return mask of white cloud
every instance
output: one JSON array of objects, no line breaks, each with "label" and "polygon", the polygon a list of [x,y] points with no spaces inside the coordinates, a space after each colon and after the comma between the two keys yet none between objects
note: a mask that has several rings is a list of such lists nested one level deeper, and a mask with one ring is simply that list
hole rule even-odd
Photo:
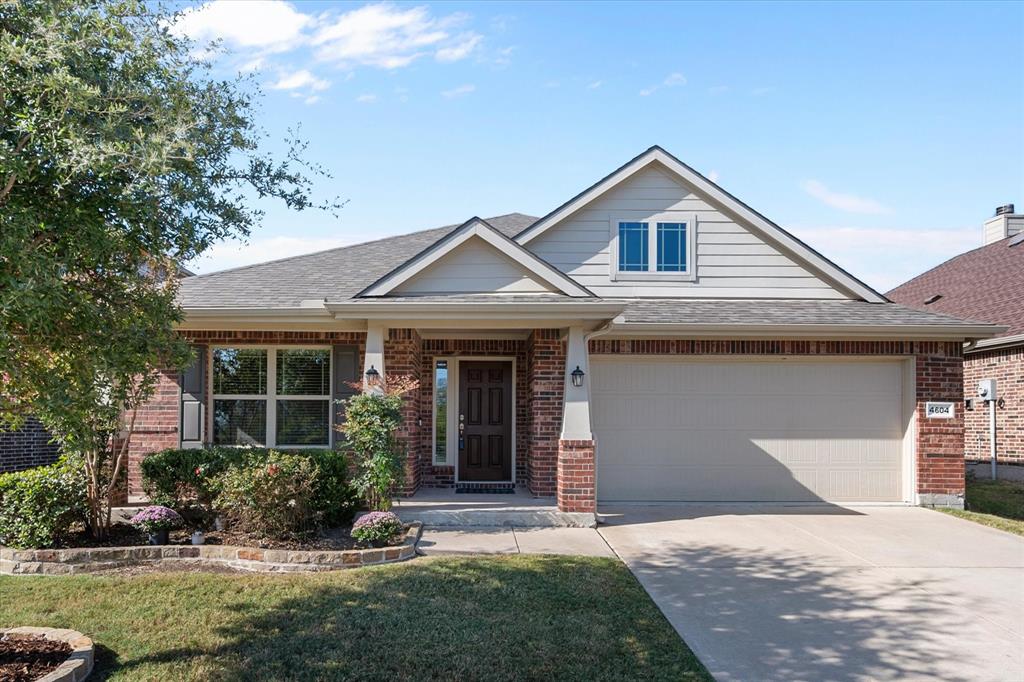
[{"label": "white cloud", "polygon": [[751,96],[763,96],[771,93],[775,91],[775,87],[759,87],[751,90]]},{"label": "white cloud", "polygon": [[312,17],[296,10],[291,3],[280,0],[215,0],[183,10],[169,28],[175,35],[186,36],[199,43],[221,39],[230,47],[257,48],[272,51],[288,50],[303,40],[303,31],[314,22]]},{"label": "white cloud", "polygon": [[654,93],[658,89],[655,85],[654,87],[642,89],[639,92],[640,96],[648,96]]},{"label": "white cloud", "polygon": [[804,180],[800,186],[806,193],[833,208],[851,213],[870,214],[888,214],[891,210],[875,200],[847,193],[835,192],[819,181],[815,180]]},{"label": "white cloud", "polygon": [[278,90],[294,90],[308,88],[314,91],[321,91],[325,90],[330,86],[330,82],[315,76],[307,70],[303,69],[290,73],[283,73],[277,82],[268,87]]},{"label": "white cloud", "polygon": [[451,99],[463,96],[471,93],[475,91],[475,85],[469,84],[465,84],[448,90],[442,91],[441,94],[444,98]]},{"label": "white cloud", "polygon": [[[436,54],[443,50],[446,58],[456,56],[463,49],[472,50],[476,43],[471,39],[477,34],[463,34],[453,39],[450,30],[466,21],[466,15],[458,13],[439,18],[432,17],[428,8],[423,6],[406,9],[387,3],[378,3],[365,6],[325,21],[311,41],[317,48],[317,56],[324,60],[338,62],[344,65],[358,64],[390,69],[406,66],[432,51]],[[466,42],[474,43],[466,49]]]},{"label": "white cloud", "polygon": [[603,84],[603,81],[599,80],[597,80],[592,82],[586,87],[591,90],[600,88]]},{"label": "white cloud", "polygon": [[707,176],[709,180],[716,183],[718,182],[720,175],[718,171],[713,169],[708,172]]},{"label": "white cloud", "polygon": [[249,244],[242,244],[236,241],[223,242],[213,245],[199,260],[189,265],[190,269],[200,274],[225,269],[269,261],[337,247],[362,241],[358,235],[348,239],[335,237],[329,238],[312,238],[280,236],[252,240]]},{"label": "white cloud", "polygon": [[304,103],[308,105],[312,105],[320,101],[320,96],[316,95],[312,95],[305,98]]},{"label": "white cloud", "polygon": [[366,104],[378,102],[378,95],[371,93],[364,93],[356,97],[355,100],[358,103],[362,103]]},{"label": "white cloud", "polygon": [[544,83],[544,87],[548,89],[554,89],[560,87],[560,82],[556,80],[550,80]]},{"label": "white cloud", "polygon": [[461,36],[458,43],[438,49],[435,54],[435,59],[440,62],[449,63],[461,60],[468,56],[481,42],[484,38],[480,35],[475,33],[468,33]]},{"label": "white cloud", "polygon": [[676,87],[685,85],[688,81],[683,74],[678,72],[673,72],[664,79],[661,84],[648,87],[640,90],[640,96],[649,96],[657,91],[662,87]]}]

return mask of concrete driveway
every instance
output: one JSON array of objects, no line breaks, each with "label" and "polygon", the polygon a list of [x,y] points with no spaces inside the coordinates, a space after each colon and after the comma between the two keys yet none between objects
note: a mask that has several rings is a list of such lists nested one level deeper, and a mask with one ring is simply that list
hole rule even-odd
[{"label": "concrete driveway", "polygon": [[599,530],[614,551],[624,560],[681,635],[718,680],[856,680],[933,679],[987,682],[1024,680],[1024,539],[926,509],[898,507],[651,507],[625,506],[600,510],[606,524]]}]

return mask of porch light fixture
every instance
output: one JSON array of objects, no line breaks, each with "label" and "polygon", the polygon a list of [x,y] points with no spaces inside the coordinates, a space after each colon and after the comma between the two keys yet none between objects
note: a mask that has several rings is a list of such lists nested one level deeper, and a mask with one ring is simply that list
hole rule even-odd
[{"label": "porch light fixture", "polygon": [[366,378],[369,383],[376,383],[380,376],[379,372],[371,363],[371,366],[365,373]]},{"label": "porch light fixture", "polygon": [[582,386],[585,374],[581,369],[579,365],[571,372],[571,377],[572,385],[577,388]]}]

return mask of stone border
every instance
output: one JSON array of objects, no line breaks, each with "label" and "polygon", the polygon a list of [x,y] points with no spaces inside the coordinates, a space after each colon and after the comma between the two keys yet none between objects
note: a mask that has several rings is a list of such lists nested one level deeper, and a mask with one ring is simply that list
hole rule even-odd
[{"label": "stone border", "polygon": [[37,627],[17,627],[6,629],[0,629],[0,634],[43,635],[46,639],[65,641],[72,647],[72,652],[65,662],[35,682],[80,682],[86,679],[92,670],[94,662],[94,643],[90,638],[85,636],[80,632],[68,629]]},{"label": "stone border", "polygon": [[308,572],[336,570],[404,561],[416,556],[416,546],[422,533],[422,522],[411,522],[406,531],[402,543],[391,547],[337,551],[269,549],[220,545],[178,545],[25,550],[0,547],[0,574],[19,575],[63,575],[92,572],[141,564],[168,563],[176,562],[219,565],[255,572]]}]

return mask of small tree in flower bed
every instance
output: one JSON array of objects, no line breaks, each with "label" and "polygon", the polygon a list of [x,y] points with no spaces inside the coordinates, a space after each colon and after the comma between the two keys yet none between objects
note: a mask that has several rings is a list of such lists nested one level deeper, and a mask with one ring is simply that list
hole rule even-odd
[{"label": "small tree in flower bed", "polygon": [[130,523],[144,531],[151,534],[161,531],[169,530],[181,527],[183,523],[182,517],[172,509],[162,506],[147,506],[137,513],[130,519]]},{"label": "small tree in flower bed", "polygon": [[373,511],[366,514],[357,519],[352,528],[351,533],[352,537],[361,542],[368,543],[383,543],[391,540],[402,531],[403,526],[399,518],[392,512]]}]

